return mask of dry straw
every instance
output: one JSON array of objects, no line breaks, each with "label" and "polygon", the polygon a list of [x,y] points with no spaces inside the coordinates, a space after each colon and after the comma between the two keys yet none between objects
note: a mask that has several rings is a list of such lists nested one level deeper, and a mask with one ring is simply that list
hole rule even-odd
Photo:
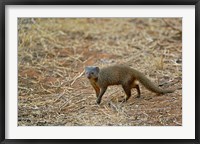
[{"label": "dry straw", "polygon": [[132,96],[127,103],[120,103],[119,101],[125,94],[120,86],[109,87],[102,100],[101,104],[97,106],[95,93],[88,81],[84,76],[84,67],[90,65],[96,65],[100,67],[116,64],[126,64],[139,70],[156,83],[164,88],[173,87],[181,88],[182,86],[182,25],[181,18],[168,18],[164,19],[160,18],[104,18],[87,18],[79,19],[68,18],[64,19],[46,18],[19,18],[18,21],[18,125],[21,126],[86,126],[122,126],[169,125],[182,125],[182,93],[180,88],[175,93],[158,96],[142,87],[142,98],[136,98],[136,92],[132,89]]}]

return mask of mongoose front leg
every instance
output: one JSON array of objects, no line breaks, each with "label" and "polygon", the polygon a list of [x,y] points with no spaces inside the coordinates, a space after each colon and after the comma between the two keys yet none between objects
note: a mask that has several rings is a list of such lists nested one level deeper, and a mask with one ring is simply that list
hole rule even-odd
[{"label": "mongoose front leg", "polygon": [[98,103],[96,104],[100,104],[101,100],[101,99],[107,88],[106,86],[105,88],[101,88],[100,90],[100,94],[99,94],[96,102]]},{"label": "mongoose front leg", "polygon": [[96,94],[97,99],[98,97],[100,92],[100,88],[98,86],[94,85],[92,85],[95,90]]}]

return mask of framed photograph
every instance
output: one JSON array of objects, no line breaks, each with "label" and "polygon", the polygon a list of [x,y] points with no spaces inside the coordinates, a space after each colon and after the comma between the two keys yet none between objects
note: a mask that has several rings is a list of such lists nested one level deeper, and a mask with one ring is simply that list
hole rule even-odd
[{"label": "framed photograph", "polygon": [[37,1],[11,0],[1,2],[1,40],[1,78],[0,133],[1,143],[125,143],[180,143],[199,144],[199,116],[198,77],[199,37],[200,32],[199,28],[200,4],[199,0],[161,1],[150,0],[116,1],[68,1],[44,1]]}]

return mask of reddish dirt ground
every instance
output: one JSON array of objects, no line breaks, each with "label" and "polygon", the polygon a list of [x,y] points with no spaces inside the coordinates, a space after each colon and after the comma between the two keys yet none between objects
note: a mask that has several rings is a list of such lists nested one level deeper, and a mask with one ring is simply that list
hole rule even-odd
[{"label": "reddish dirt ground", "polygon": [[[44,18],[42,19],[18,18],[18,35],[19,39],[18,58],[18,125],[21,126],[182,126],[182,23],[181,18],[108,18],[96,18],[58,19]],[[141,86],[141,98],[136,98],[136,90],[133,88],[131,97],[127,102],[123,103],[117,101],[126,96],[121,86],[110,86],[104,95],[100,105],[96,105],[96,99],[95,92],[87,79],[84,75],[84,70],[85,66],[94,65],[101,67],[109,66],[114,64],[126,64],[144,73],[150,79],[162,88],[176,88],[176,92],[163,95],[158,95],[149,91],[143,86]]]}]

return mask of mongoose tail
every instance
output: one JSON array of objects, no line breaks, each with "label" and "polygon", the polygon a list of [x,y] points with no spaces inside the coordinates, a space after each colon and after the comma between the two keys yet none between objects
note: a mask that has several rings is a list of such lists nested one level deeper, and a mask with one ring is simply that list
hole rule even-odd
[{"label": "mongoose tail", "polygon": [[148,89],[153,92],[161,94],[170,93],[174,92],[176,90],[174,89],[162,89],[157,86],[152,82],[143,74],[137,71],[138,75],[137,76],[138,81],[142,84]]}]

